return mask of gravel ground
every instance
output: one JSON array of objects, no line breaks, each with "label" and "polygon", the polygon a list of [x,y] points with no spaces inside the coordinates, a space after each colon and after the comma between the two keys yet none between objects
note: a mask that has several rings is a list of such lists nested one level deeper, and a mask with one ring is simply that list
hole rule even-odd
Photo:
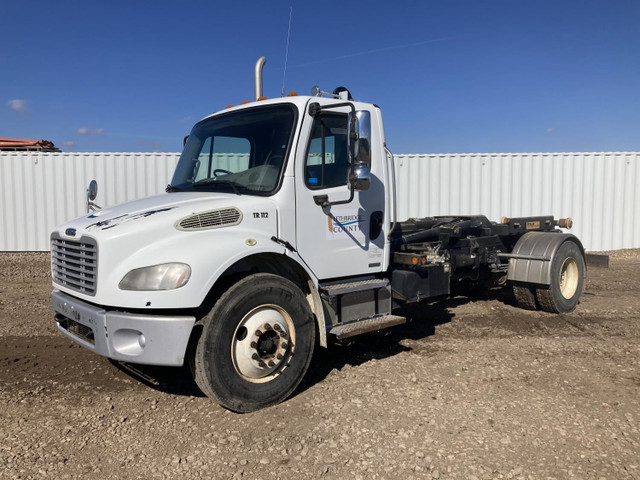
[{"label": "gravel ground", "polygon": [[183,369],[141,367],[136,373],[74,345],[55,331],[49,304],[48,254],[0,254],[0,478],[175,478],[290,479],[294,478],[407,479],[640,479],[640,250],[612,251],[610,269],[591,268],[585,294],[577,310],[568,316],[518,310],[509,292],[469,293],[413,311],[410,323],[385,332],[357,337],[353,343],[318,352],[300,389],[282,405],[242,416],[225,410],[202,395]]}]

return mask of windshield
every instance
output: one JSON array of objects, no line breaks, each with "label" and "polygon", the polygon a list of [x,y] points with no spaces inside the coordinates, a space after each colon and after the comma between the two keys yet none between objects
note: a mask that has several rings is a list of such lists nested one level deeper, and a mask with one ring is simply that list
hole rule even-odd
[{"label": "windshield", "polygon": [[230,113],[204,120],[195,125],[187,141],[173,177],[169,190],[196,190],[194,189],[229,191],[239,194],[272,194],[277,188],[291,139],[296,116],[296,109],[291,105],[275,105]]}]

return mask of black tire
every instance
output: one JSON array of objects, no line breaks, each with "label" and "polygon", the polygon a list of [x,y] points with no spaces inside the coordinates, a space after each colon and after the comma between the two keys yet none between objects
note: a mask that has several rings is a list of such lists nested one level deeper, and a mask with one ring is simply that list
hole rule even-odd
[{"label": "black tire", "polygon": [[536,295],[535,290],[533,287],[525,285],[513,285],[513,292],[519,307],[524,309],[531,310],[537,310]]},{"label": "black tire", "polygon": [[216,400],[224,407],[236,412],[249,412],[279,403],[287,398],[299,384],[306,372],[312,357],[315,340],[315,323],[309,305],[300,289],[291,281],[272,274],[254,274],[243,279],[228,289],[200,321],[202,331],[193,352],[193,366],[195,382],[206,395]]},{"label": "black tire", "polygon": [[583,287],[585,266],[584,258],[581,250],[575,242],[567,241],[561,245],[552,260],[551,269],[551,285],[537,288],[536,295],[539,305],[544,311],[552,313],[567,313],[573,311],[579,302]]}]

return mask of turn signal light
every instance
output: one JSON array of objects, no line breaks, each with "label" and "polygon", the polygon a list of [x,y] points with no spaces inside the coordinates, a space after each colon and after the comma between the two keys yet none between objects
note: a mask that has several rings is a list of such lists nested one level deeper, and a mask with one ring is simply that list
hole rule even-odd
[{"label": "turn signal light", "polygon": [[426,265],[427,263],[427,258],[424,256],[419,257],[417,256],[413,256],[411,259],[411,263],[414,265]]}]

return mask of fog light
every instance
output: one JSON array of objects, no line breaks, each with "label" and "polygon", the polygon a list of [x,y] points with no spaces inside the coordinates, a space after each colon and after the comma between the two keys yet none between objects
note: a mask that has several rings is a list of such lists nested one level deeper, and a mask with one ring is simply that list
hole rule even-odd
[{"label": "fog light", "polygon": [[115,331],[112,337],[112,343],[115,350],[121,354],[134,356],[141,355],[146,344],[146,338],[140,331],[132,329],[120,329]]}]

